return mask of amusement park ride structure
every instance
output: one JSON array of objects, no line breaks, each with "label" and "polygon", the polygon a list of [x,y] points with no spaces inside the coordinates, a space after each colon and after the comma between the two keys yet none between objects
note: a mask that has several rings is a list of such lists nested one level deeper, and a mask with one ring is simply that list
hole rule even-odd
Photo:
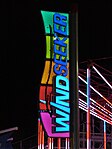
[{"label": "amusement park ride structure", "polygon": [[[112,101],[111,97],[112,83],[112,75],[111,71],[107,70],[106,63],[104,63],[104,67],[102,67],[95,62],[98,60],[90,61],[86,62],[86,66],[82,67],[83,62],[78,68],[78,19],[78,14],[77,9],[73,9],[75,10],[69,14],[65,13],[49,12],[41,11],[44,23],[46,40],[46,56],[45,67],[42,78],[40,87],[39,106],[38,135],[38,149],[44,149],[45,147],[49,149],[79,149],[79,141],[80,143],[80,148],[85,149],[97,148],[102,149],[102,146],[104,149],[108,148],[112,148],[112,139],[109,138],[109,135],[107,138],[107,127],[112,125]],[[95,125],[98,127],[103,128],[103,137],[95,133]],[[84,112],[86,113],[85,120],[84,118],[85,124],[83,124],[83,129],[81,129],[83,118],[82,116]],[[101,126],[102,127],[98,126],[97,120],[103,122]],[[95,142],[100,142],[99,144]]]},{"label": "amusement park ride structure", "polygon": [[[104,148],[104,149],[108,148],[112,148],[112,84],[112,71],[103,67],[97,63],[95,61],[90,69],[89,75],[90,75],[89,81],[90,85],[91,86],[88,86],[88,67],[86,72],[86,69],[87,65],[82,68],[79,69],[79,76],[78,74],[79,82],[79,106],[80,114],[79,118],[80,124],[80,139],[79,137],[80,143],[80,149],[87,149],[91,148],[93,149],[97,148],[100,149]],[[44,131],[40,120],[39,119],[38,126],[38,130],[39,128],[38,135],[38,149],[43,149],[45,148],[45,144],[48,149],[69,149],[70,145],[70,138],[54,138],[46,137],[46,135]],[[90,90],[90,97],[90,101],[88,101],[87,91],[89,87]],[[88,121],[87,123],[88,119],[87,117],[89,113],[89,124]],[[88,113],[88,107],[89,106],[90,110]],[[87,130],[89,127],[89,133]],[[89,135],[89,139],[87,142],[88,137]]]}]

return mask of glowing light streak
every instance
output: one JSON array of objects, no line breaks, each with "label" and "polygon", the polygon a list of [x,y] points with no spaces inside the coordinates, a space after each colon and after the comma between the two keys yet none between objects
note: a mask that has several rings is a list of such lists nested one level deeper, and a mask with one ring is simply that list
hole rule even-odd
[{"label": "glowing light streak", "polygon": [[89,106],[93,108],[93,110],[95,110],[99,113],[111,120],[111,117],[110,117],[99,110],[92,106]]},{"label": "glowing light streak", "polygon": [[80,90],[79,89],[79,93],[80,93],[86,97],[88,96]]},{"label": "glowing light streak", "polygon": [[[91,110],[90,113],[92,115],[98,118],[99,119],[104,121],[105,120],[108,124],[112,125],[112,122],[110,121],[107,120],[109,119],[104,119],[104,117],[102,118],[103,117],[99,115],[95,112]],[[79,104],[79,108],[85,111],[86,113],[87,111],[87,109],[83,107],[80,105]]]},{"label": "glowing light streak", "polygon": [[106,103],[111,109],[112,107],[112,106],[111,106],[107,103]]},{"label": "glowing light streak", "polygon": [[[112,106],[112,103],[107,100],[109,99],[107,99],[102,95],[95,89],[90,85],[90,89],[91,88],[102,98],[106,101]],[[83,82],[87,84],[87,83],[82,77],[78,76]]]},{"label": "glowing light streak", "polygon": [[[99,95],[101,95],[99,96],[103,98],[103,95],[102,95],[94,88],[90,85],[90,89],[91,88]],[[87,83],[82,77],[78,76],[86,85]]]},{"label": "glowing light streak", "polygon": [[90,88],[94,90],[94,92],[96,92],[102,99],[103,97],[104,96],[100,93],[94,88],[90,85]]},{"label": "glowing light streak", "polygon": [[[112,118],[106,115],[107,115],[100,111],[101,111],[92,106],[91,107],[90,111],[95,112],[96,115],[98,115],[99,114],[100,116],[103,116],[105,118],[107,117],[107,121],[110,121],[111,122],[112,121]],[[85,103],[85,105],[80,102],[79,102],[79,106],[81,106],[86,109],[86,112],[87,112],[87,107],[86,106],[87,104]],[[81,99],[80,99],[81,100]],[[96,111],[97,111],[97,112]],[[99,113],[100,113],[100,114]],[[104,119],[103,120],[104,120]]]},{"label": "glowing light streak", "polygon": [[[102,110],[104,109],[106,114],[107,114],[108,111],[108,114],[109,112],[112,117],[112,113],[108,110],[95,101],[91,98],[89,99],[93,102],[94,102],[96,107],[97,107]],[[80,93],[86,97],[88,96],[80,90],[79,89],[79,93]],[[92,104],[93,104],[93,103],[92,102]],[[100,108],[100,107],[101,107],[102,108]],[[106,111],[107,111],[107,112],[106,112]]]},{"label": "glowing light streak", "polygon": [[[94,116],[104,121],[105,120],[108,124],[112,125],[112,119],[111,120],[108,120],[108,118],[105,118],[105,114],[103,114],[103,116],[101,114],[99,114],[97,112],[94,111],[94,109],[92,109],[90,110],[90,114],[92,114]],[[87,112],[87,108],[86,105],[85,106],[81,104],[79,104],[79,108],[85,111],[85,112]],[[85,102],[85,104],[88,104]],[[81,100],[81,99],[80,99]],[[92,108],[92,107],[91,107]]]},{"label": "glowing light streak", "polygon": [[93,102],[92,105],[93,105],[97,108],[104,112],[104,113],[108,114],[108,112],[107,112],[101,108],[97,105],[96,106]]},{"label": "glowing light streak", "polygon": [[[79,99],[79,105],[81,105],[84,106],[87,109],[87,103],[80,99]],[[98,111],[104,115],[107,116],[108,115],[103,113],[104,112],[104,109],[102,113],[100,110],[97,109],[97,111]],[[95,110],[96,108],[91,105],[91,108],[92,110]],[[112,120],[112,118],[111,117],[109,117]],[[93,108],[93,109],[92,108]],[[108,114],[109,115],[109,114]]]},{"label": "glowing light streak", "polygon": [[46,104],[46,101],[44,100],[40,100],[40,102]]},{"label": "glowing light streak", "polygon": [[112,87],[110,83],[102,76],[104,75],[100,75],[102,74],[93,66],[93,68],[100,76],[109,86],[112,90]]}]

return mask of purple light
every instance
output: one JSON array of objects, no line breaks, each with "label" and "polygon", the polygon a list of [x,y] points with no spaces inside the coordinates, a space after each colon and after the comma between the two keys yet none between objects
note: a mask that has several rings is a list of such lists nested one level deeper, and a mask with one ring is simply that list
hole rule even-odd
[{"label": "purple light", "polygon": [[52,128],[54,125],[52,123],[52,117],[49,116],[51,115],[47,112],[42,112],[40,113],[42,122],[47,133],[49,137],[69,137],[69,133],[52,133]]}]

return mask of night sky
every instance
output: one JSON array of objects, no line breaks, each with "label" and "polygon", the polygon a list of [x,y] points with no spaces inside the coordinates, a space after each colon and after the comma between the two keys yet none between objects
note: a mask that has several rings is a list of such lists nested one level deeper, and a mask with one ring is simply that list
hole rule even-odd
[{"label": "night sky", "polygon": [[[45,54],[45,45],[44,28],[40,12],[40,10],[59,11],[68,12],[73,1],[65,1],[66,3],[56,1],[50,3],[43,0],[34,2],[17,1],[12,1],[10,2],[2,1],[1,18],[0,31],[1,35],[0,44],[0,98],[0,130],[5,129],[17,126],[19,129],[18,133],[20,138],[24,138],[33,134],[36,134],[37,128],[37,103],[39,91],[39,86],[44,66]],[[103,3],[95,3],[90,2],[88,3],[77,1],[79,12],[79,64],[84,61],[91,59],[98,59],[112,56],[112,23],[111,21],[112,7],[111,3],[107,2]],[[111,63],[107,67],[111,68]]]}]

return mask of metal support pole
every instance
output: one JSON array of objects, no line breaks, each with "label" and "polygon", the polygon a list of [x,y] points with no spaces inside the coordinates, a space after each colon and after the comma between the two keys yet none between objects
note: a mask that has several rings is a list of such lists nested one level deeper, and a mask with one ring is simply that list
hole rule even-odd
[{"label": "metal support pole", "polygon": [[91,67],[87,68],[87,149],[91,149],[91,141],[90,130],[91,132],[90,127],[90,68]]},{"label": "metal support pole", "polygon": [[111,126],[111,149],[112,147],[112,124]]},{"label": "metal support pole", "polygon": [[94,149],[95,147],[94,148],[95,143],[94,138],[94,117],[93,115],[92,120],[93,132],[92,131],[93,135],[93,147],[92,148]]},{"label": "metal support pole", "polygon": [[69,149],[69,138],[66,138],[66,149]]},{"label": "metal support pole", "polygon": [[40,119],[38,119],[38,149],[40,149]]},{"label": "metal support pole", "polygon": [[51,149],[55,148],[53,147],[54,145],[54,138],[51,138]]},{"label": "metal support pole", "polygon": [[68,138],[66,138],[65,141],[65,149],[69,149],[68,146]]},{"label": "metal support pole", "polygon": [[40,137],[40,149],[42,149],[42,124],[40,122],[40,129],[39,127],[40,131],[40,135],[39,133]]},{"label": "metal support pole", "polygon": [[48,149],[51,149],[51,139],[52,138],[48,137]]},{"label": "metal support pole", "polygon": [[58,140],[58,149],[61,149],[61,138],[58,138],[57,142]]},{"label": "metal support pole", "polygon": [[106,149],[106,121],[104,121],[104,149]]},{"label": "metal support pole", "polygon": [[44,149],[44,130],[42,128],[42,149]]},{"label": "metal support pole", "polygon": [[70,14],[70,24],[69,22],[70,28],[70,42],[69,59],[70,57],[69,63],[70,67],[69,71],[70,77],[69,76],[70,80],[70,149],[79,149],[79,107],[78,102],[79,98],[78,93],[78,14],[76,6],[75,8],[72,8]]}]

